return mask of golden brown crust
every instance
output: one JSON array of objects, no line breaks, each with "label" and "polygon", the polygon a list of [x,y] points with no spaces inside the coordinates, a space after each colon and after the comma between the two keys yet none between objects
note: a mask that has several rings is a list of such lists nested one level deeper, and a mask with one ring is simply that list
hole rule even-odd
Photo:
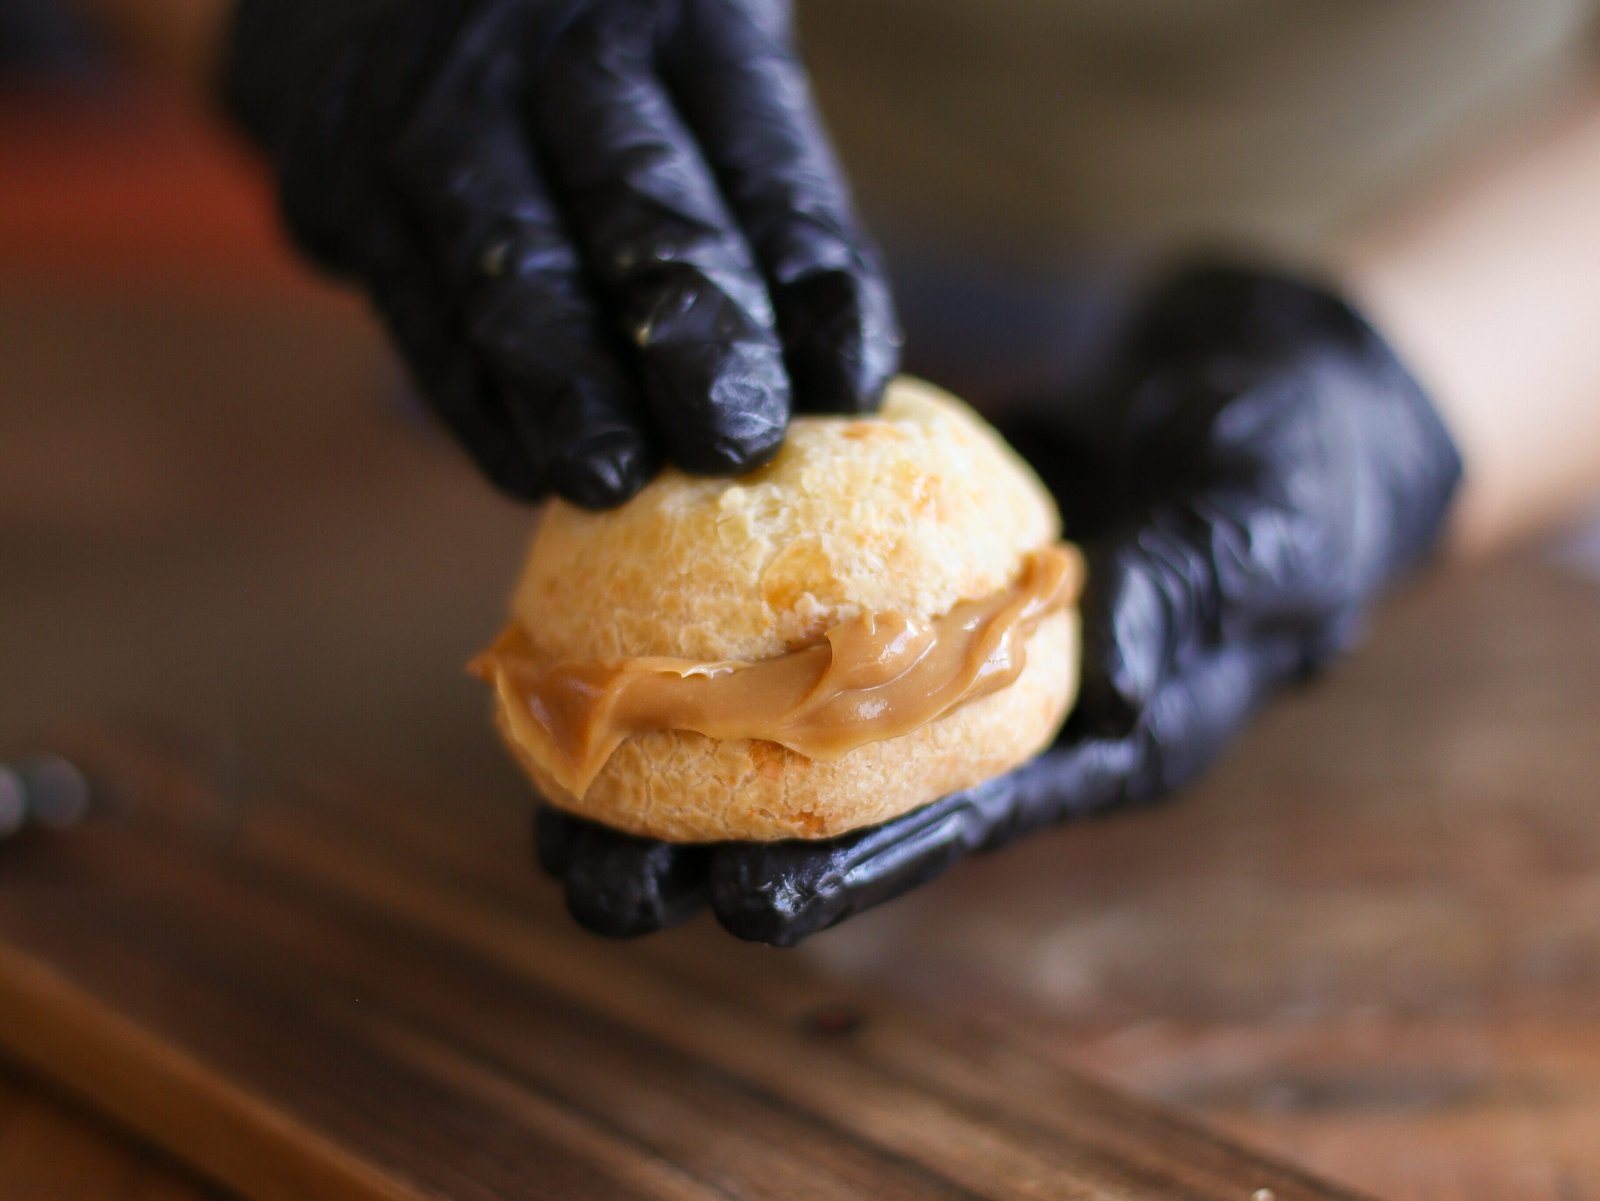
[{"label": "golden brown crust", "polygon": [[[703,479],[668,470],[625,507],[598,515],[555,501],[546,507],[513,604],[513,618],[539,652],[555,660],[663,655],[710,660],[766,658],[815,639],[826,627],[864,612],[899,612],[923,621],[1010,585],[1025,554],[1059,538],[1059,518],[1048,493],[1021,459],[966,406],[926,384],[902,378],[892,384],[880,414],[864,418],[797,418],[775,462],[739,480]],[[1069,612],[1046,617],[1027,642],[1027,665],[1014,684],[898,738],[860,746],[835,761],[812,760],[771,743],[661,731],[631,737],[618,748],[580,800],[562,791],[509,735],[506,739],[541,792],[560,807],[631,833],[677,841],[825,838],[885,820],[1018,766],[1050,741],[1070,706],[1077,682],[1077,615]]]},{"label": "golden brown crust", "polygon": [[1059,518],[1049,494],[1022,460],[965,405],[928,384],[903,378],[892,383],[880,413],[863,419],[797,417],[776,460],[753,474],[734,480],[690,477],[669,468],[621,509],[595,514],[555,500],[544,511],[512,608],[537,651],[559,658],[586,659],[655,655],[707,660],[765,658],[813,640],[830,625],[865,611],[897,611],[919,620],[945,613],[960,600],[984,596],[1011,583],[1023,554],[1059,538]]}]

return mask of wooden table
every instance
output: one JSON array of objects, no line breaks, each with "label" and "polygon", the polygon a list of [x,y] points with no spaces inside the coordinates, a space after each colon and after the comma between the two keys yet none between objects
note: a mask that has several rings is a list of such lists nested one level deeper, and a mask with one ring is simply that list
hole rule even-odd
[{"label": "wooden table", "polygon": [[[1600,1198],[1600,590],[1542,562],[1522,558],[1424,584],[1394,602],[1362,656],[1272,710],[1208,782],[1178,804],[1049,835],[958,871],[920,894],[815,940],[791,958],[732,944],[705,923],[629,950],[595,943],[594,955],[657,963],[681,953],[732,978],[778,961],[805,978],[847,982],[890,1015],[1002,1031],[1048,1071],[1079,1070],[1186,1111],[1325,1176],[1391,1199]],[[499,820],[519,820],[524,795],[484,728],[482,691],[459,666],[493,628],[527,515],[490,497],[406,408],[371,334],[347,306],[85,296],[31,286],[0,295],[0,745],[15,749],[111,730],[115,746],[174,748],[230,821],[268,824],[287,780],[326,796],[405,797],[409,812],[468,796]],[[204,1196],[165,1160],[100,1128],[72,1103],[9,1069],[0,1079],[0,1198]],[[530,876],[523,905],[556,921],[555,896]],[[506,888],[520,851],[495,848]]]}]

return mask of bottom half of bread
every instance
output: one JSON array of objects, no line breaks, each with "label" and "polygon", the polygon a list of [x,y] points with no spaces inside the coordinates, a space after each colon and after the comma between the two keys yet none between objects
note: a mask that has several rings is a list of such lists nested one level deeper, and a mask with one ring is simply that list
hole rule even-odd
[{"label": "bottom half of bread", "polygon": [[1025,668],[1011,684],[902,736],[857,747],[835,760],[812,759],[767,740],[715,740],[693,732],[654,731],[629,737],[617,749],[580,799],[561,789],[508,733],[503,713],[496,712],[498,726],[521,765],[548,801],[574,814],[635,835],[679,842],[828,838],[891,819],[955,791],[981,783],[1026,762],[1051,741],[1071,707],[1078,679],[1077,613],[1070,611],[1048,616],[1028,638]]}]

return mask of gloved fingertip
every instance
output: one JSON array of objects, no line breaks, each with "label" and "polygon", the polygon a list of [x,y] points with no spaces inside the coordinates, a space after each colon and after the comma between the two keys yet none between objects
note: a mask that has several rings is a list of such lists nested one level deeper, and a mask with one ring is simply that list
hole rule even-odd
[{"label": "gloved fingertip", "polygon": [[731,436],[724,436],[702,445],[696,452],[680,459],[680,465],[693,473],[717,476],[737,476],[747,474],[769,463],[781,448],[787,425],[787,421],[763,429],[743,431]]},{"label": "gloved fingertip", "polygon": [[899,365],[901,336],[886,287],[877,279],[839,270],[820,272],[785,286],[777,301],[786,349],[786,359],[794,388],[796,408],[808,411],[851,414],[875,411]]},{"label": "gloved fingertip", "polygon": [[788,426],[789,391],[786,379],[781,385],[738,371],[729,372],[714,381],[704,396],[685,397],[672,407],[677,411],[693,413],[697,417],[663,431],[670,457],[677,466],[693,474],[720,476],[747,474],[770,461],[780,449]]},{"label": "gloved fingertip", "polygon": [[581,827],[576,820],[548,805],[541,805],[535,812],[533,824],[533,842],[535,859],[545,873],[555,878],[562,876],[571,860]]},{"label": "gloved fingertip", "polygon": [[602,831],[598,836],[581,844],[573,855],[565,873],[565,900],[570,915],[577,923],[592,932],[614,938],[632,938],[661,930],[685,921],[705,905],[706,848],[640,841]]},{"label": "gloved fingertip", "polygon": [[783,847],[720,847],[713,855],[710,868],[710,899],[713,913],[726,931],[743,940],[788,948],[842,919],[846,900],[835,876],[798,871],[784,861]]},{"label": "gloved fingertip", "polygon": [[790,416],[792,391],[781,350],[771,329],[756,328],[747,317],[725,302],[700,301],[706,313],[694,321],[659,330],[645,354],[645,387],[654,421],[669,459],[683,470],[700,475],[736,475],[751,471],[769,461],[780,450]]},{"label": "gloved fingertip", "polygon": [[859,348],[830,346],[791,358],[791,370],[798,406],[806,412],[854,415],[876,412],[894,371],[875,366],[864,366]]},{"label": "gloved fingertip", "polygon": [[632,498],[648,481],[655,467],[655,459],[640,436],[630,430],[613,430],[562,449],[555,455],[550,468],[550,482],[553,490],[565,499],[584,508],[599,510],[617,506]]}]

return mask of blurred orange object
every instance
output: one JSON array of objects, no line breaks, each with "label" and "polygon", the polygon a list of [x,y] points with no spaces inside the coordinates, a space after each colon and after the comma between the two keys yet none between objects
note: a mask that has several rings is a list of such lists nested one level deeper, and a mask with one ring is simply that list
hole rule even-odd
[{"label": "blurred orange object", "polygon": [[61,283],[75,288],[200,290],[335,299],[342,295],[310,272],[295,257],[276,218],[270,180],[216,115],[180,98],[109,83],[97,92],[38,90],[0,95],[0,283]]}]

